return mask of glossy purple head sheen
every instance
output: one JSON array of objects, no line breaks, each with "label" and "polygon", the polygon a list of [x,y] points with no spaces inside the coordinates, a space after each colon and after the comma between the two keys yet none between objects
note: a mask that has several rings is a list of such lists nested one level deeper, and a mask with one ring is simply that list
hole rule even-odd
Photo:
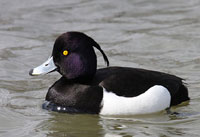
[{"label": "glossy purple head sheen", "polygon": [[[62,75],[68,79],[83,78],[91,78],[95,75],[97,66],[97,61],[95,52],[93,48],[96,44],[99,46],[93,39],[82,33],[78,32],[67,32],[58,37],[55,42],[52,55],[55,64],[58,68],[58,72]],[[68,51],[68,55],[63,55],[63,54],[64,49]]]},{"label": "glossy purple head sheen", "polygon": [[96,70],[96,61],[94,59],[90,59],[90,62],[86,61],[86,57],[83,56],[76,53],[74,53],[70,54],[67,58],[63,58],[61,62],[60,63],[59,68],[59,72],[64,76],[69,79],[72,79],[80,77],[89,77],[87,78],[91,77],[95,74]]}]

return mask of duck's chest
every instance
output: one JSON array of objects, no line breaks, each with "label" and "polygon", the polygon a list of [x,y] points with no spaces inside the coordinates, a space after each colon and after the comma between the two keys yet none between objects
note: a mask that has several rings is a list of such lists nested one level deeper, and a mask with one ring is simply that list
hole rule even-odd
[{"label": "duck's chest", "polygon": [[46,100],[54,104],[56,104],[57,107],[65,108],[66,112],[69,111],[71,112],[72,114],[74,109],[76,111],[73,113],[99,113],[100,109],[100,105],[103,97],[103,88],[99,86],[83,85],[84,84],[74,83],[63,83],[60,81],[61,82],[57,82],[51,87],[50,87],[46,96]]}]

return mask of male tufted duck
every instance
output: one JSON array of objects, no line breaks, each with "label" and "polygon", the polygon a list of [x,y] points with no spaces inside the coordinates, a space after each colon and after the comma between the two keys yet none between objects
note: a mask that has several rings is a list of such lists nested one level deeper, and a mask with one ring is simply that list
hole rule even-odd
[{"label": "male tufted duck", "polygon": [[90,113],[108,115],[125,115],[144,114],[156,112],[169,108],[171,106],[179,104],[184,101],[189,100],[187,87],[183,85],[182,79],[176,76],[160,72],[136,68],[120,67],[110,67],[99,69],[97,69],[97,58],[93,47],[97,48],[102,54],[107,66],[109,66],[109,62],[107,57],[97,42],[95,42],[92,38],[81,32],[68,32],[63,34],[56,39],[51,57],[41,65],[29,71],[29,74],[33,76],[37,75],[46,74],[55,71],[57,71],[63,76],[50,87],[46,96],[46,101],[43,105],[43,108],[54,111],[72,113]]}]

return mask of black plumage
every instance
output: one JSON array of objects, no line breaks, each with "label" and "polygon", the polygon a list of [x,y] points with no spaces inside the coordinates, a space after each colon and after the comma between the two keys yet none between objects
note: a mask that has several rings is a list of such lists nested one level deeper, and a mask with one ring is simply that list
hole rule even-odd
[{"label": "black plumage", "polygon": [[[187,87],[182,83],[183,79],[176,76],[160,72],[136,68],[118,67],[110,67],[99,69],[97,69],[97,61],[95,52],[93,47],[96,47],[102,54],[108,66],[110,64],[106,55],[97,42],[88,36],[80,32],[67,32],[58,37],[55,42],[52,54],[53,60],[58,72],[63,76],[51,86],[48,91],[46,98],[46,100],[50,102],[48,105],[43,105],[44,108],[56,111],[73,113],[99,113],[103,104],[101,104],[103,97],[103,87],[107,92],[112,92],[119,96],[128,97],[135,97],[143,93],[152,87],[156,85],[160,85],[168,89],[171,96],[171,102],[170,106],[179,104],[184,101],[189,100]],[[62,54],[65,49],[70,53],[66,56]],[[34,73],[32,69],[30,73]],[[55,109],[58,107],[60,109]]]}]

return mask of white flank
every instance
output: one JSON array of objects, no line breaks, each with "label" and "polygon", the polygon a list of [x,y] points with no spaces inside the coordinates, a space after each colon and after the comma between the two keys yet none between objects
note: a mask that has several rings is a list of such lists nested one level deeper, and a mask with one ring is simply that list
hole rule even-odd
[{"label": "white flank", "polygon": [[167,108],[170,106],[171,97],[169,92],[165,87],[158,85],[156,85],[147,90],[146,92],[138,96],[134,97],[126,97],[118,96],[115,94],[111,92],[107,92],[104,88],[103,94],[102,107],[100,114],[105,115],[128,115],[147,114],[157,112],[158,112]]}]

